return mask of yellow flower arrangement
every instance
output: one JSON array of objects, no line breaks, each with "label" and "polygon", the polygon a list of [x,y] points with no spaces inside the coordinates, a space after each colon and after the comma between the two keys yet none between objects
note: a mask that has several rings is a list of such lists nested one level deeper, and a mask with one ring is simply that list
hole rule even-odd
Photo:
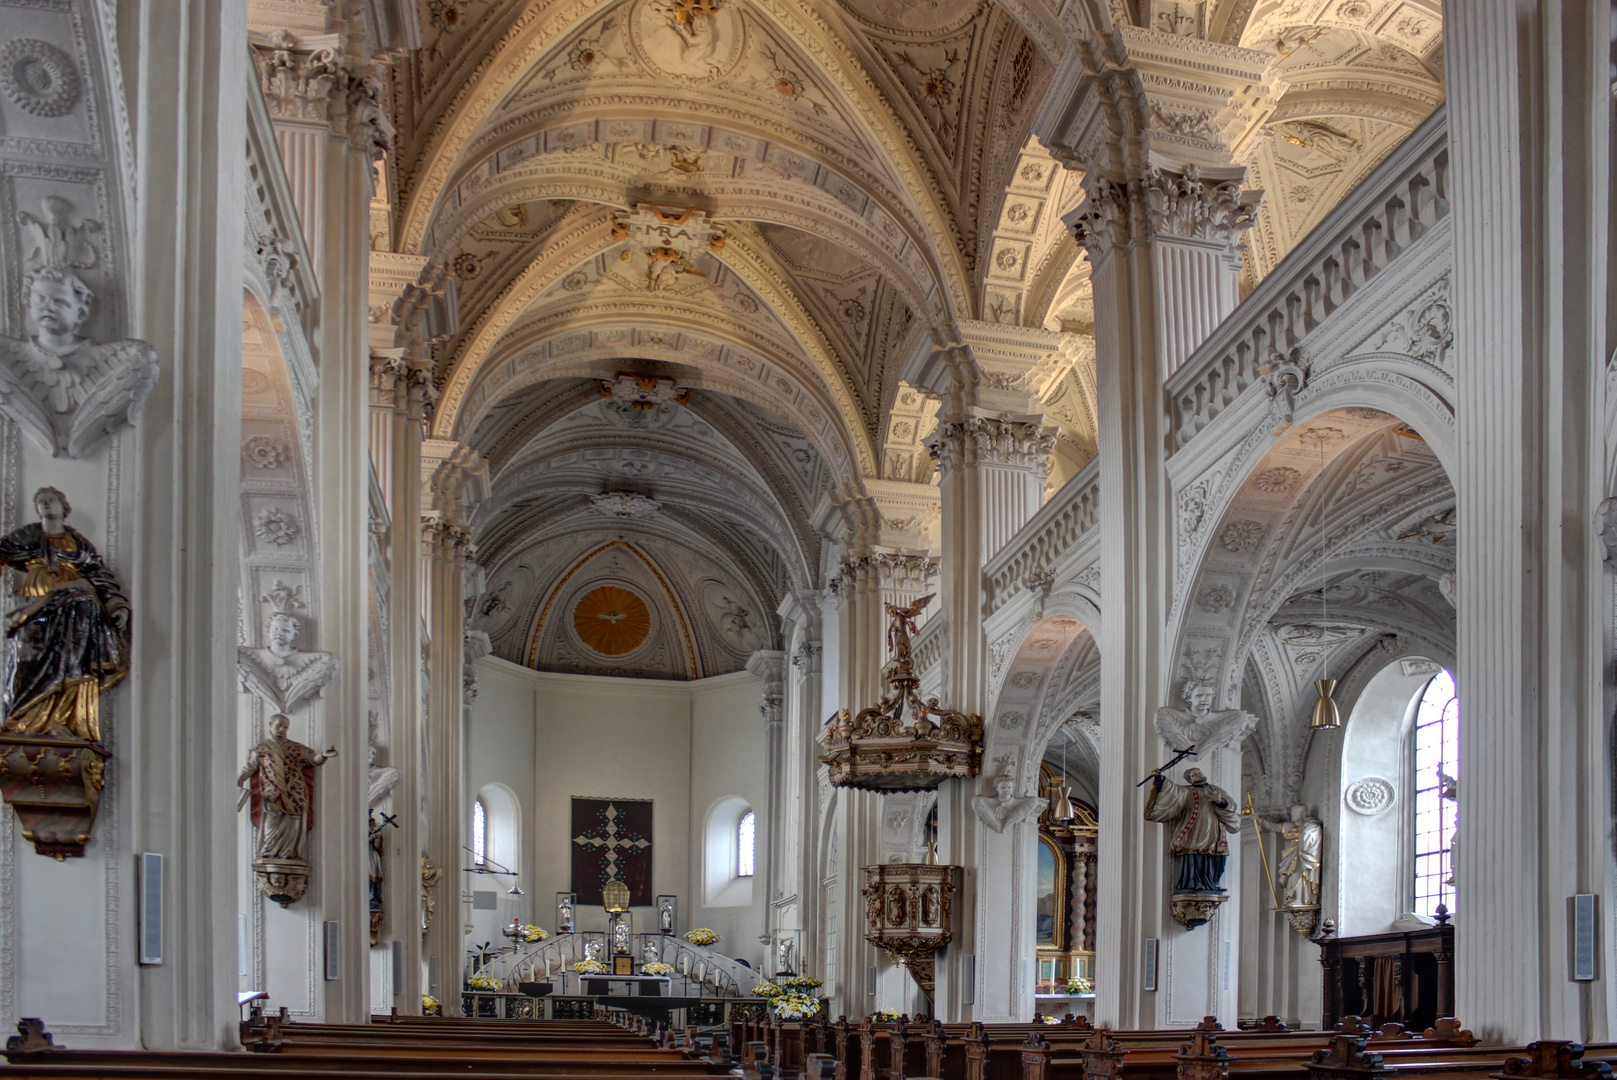
[{"label": "yellow flower arrangement", "polygon": [[595,975],[607,972],[607,965],[602,962],[594,960],[584,960],[574,963],[573,968],[575,972],[585,975]]},{"label": "yellow flower arrangement", "polygon": [[422,1005],[424,1013],[431,1015],[438,1014],[441,1008],[439,1000],[429,994],[422,993]]},{"label": "yellow flower arrangement", "polygon": [[695,928],[685,933],[685,939],[691,944],[701,946],[710,946],[718,944],[721,940],[720,934],[708,928]]},{"label": "yellow flower arrangement", "polygon": [[763,982],[758,984],[753,988],[752,995],[760,998],[771,999],[785,993],[781,987],[768,982]]},{"label": "yellow flower arrangement", "polygon": [[672,964],[658,962],[648,963],[643,965],[642,969],[645,973],[653,975],[671,975],[675,970]]},{"label": "yellow flower arrangement", "polygon": [[524,941],[530,943],[545,940],[550,936],[548,932],[536,925],[528,924],[522,927]]},{"label": "yellow flower arrangement", "polygon": [[498,978],[484,974],[472,975],[468,980],[468,985],[471,989],[481,991],[497,991],[501,989],[503,984]]},{"label": "yellow flower arrangement", "polygon": [[804,975],[799,975],[777,980],[779,986],[788,991],[799,991],[805,993],[818,989],[823,985],[822,981],[815,977]]},{"label": "yellow flower arrangement", "polygon": [[897,1011],[891,1010],[882,1010],[869,1014],[869,1018],[873,1021],[879,1023],[895,1023],[900,1019],[900,1015]]},{"label": "yellow flower arrangement", "polygon": [[770,999],[770,1009],[779,1020],[803,1020],[811,1018],[820,1011],[820,1002],[816,999],[800,993],[782,993]]},{"label": "yellow flower arrangement", "polygon": [[1080,976],[1075,976],[1068,981],[1066,988],[1068,994],[1087,994],[1093,992],[1093,985],[1090,979]]}]

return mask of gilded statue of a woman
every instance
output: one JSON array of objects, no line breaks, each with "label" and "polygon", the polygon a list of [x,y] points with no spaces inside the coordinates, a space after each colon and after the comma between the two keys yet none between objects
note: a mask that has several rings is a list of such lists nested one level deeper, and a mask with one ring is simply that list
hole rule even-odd
[{"label": "gilded statue of a woman", "polygon": [[61,491],[45,486],[35,493],[33,503],[40,520],[0,537],[0,560],[23,576],[17,594],[21,602],[7,614],[4,684],[0,691],[0,730],[33,735],[63,735],[100,743],[100,696],[125,678],[128,670],[130,607],[117,581],[86,537],[65,523],[72,508]]}]

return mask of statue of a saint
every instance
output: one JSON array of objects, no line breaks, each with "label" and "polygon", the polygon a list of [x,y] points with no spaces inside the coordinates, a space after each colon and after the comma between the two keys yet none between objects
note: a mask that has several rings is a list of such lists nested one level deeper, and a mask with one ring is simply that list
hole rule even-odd
[{"label": "statue of a saint", "polygon": [[383,825],[378,822],[374,811],[368,811],[369,906],[371,912],[381,912],[384,907],[382,889],[384,878],[384,848]]},{"label": "statue of a saint", "polygon": [[1228,853],[1227,835],[1239,829],[1239,811],[1233,799],[1222,789],[1209,783],[1201,769],[1191,768],[1185,771],[1183,784],[1170,780],[1159,772],[1152,774],[1152,790],[1148,795],[1144,815],[1146,820],[1164,823],[1173,829],[1169,852],[1177,859],[1178,876],[1174,891],[1178,893],[1222,893],[1221,881]]},{"label": "statue of a saint", "polygon": [[1321,822],[1310,815],[1306,806],[1297,804],[1290,807],[1288,817],[1277,822],[1256,818],[1259,829],[1280,834],[1285,843],[1277,864],[1282,902],[1288,908],[1317,908],[1319,904],[1323,827]]},{"label": "statue of a saint", "polygon": [[660,962],[660,956],[657,946],[654,941],[649,940],[643,945],[642,956],[642,964],[650,964]]},{"label": "statue of a saint", "polygon": [[270,719],[271,737],[254,746],[237,781],[237,786],[248,785],[253,825],[260,829],[259,859],[304,859],[306,834],[313,826],[313,769],[338,754],[334,745],[320,752],[287,737],[290,720],[283,714],[276,714]]},{"label": "statue of a saint", "polygon": [[285,611],[273,611],[265,622],[268,645],[259,647],[245,646],[238,647],[238,670],[243,688],[258,695],[279,712],[287,712],[309,698],[318,695],[337,674],[338,660],[332,653],[300,650],[294,646],[302,626],[296,617]]},{"label": "statue of a saint", "polygon": [[45,486],[34,494],[34,507],[41,520],[0,537],[0,560],[24,576],[17,593],[22,602],[7,614],[4,686],[0,693],[4,732],[64,736],[100,743],[100,695],[123,680],[128,670],[130,609],[115,577],[103,566],[94,547],[83,535],[65,523],[72,508],[61,491]]},{"label": "statue of a saint", "polygon": [[629,941],[630,927],[626,918],[619,918],[614,923],[612,927],[613,950],[615,955],[629,955]]},{"label": "statue of a saint", "polygon": [[81,334],[89,320],[94,294],[77,273],[65,266],[46,264],[24,278],[23,301],[37,332],[28,340],[0,337],[0,411],[17,423],[20,429],[53,456],[79,458],[107,435],[132,425],[156,383],[159,365],[156,350],[146,342],[126,339],[97,345]]},{"label": "statue of a saint", "polygon": [[573,902],[570,895],[564,895],[559,901],[557,906],[558,920],[558,933],[574,933],[573,908]]},{"label": "statue of a saint", "polygon": [[307,886],[309,872],[304,842],[314,823],[313,770],[338,754],[333,745],[321,753],[286,736],[290,721],[284,714],[276,714],[270,719],[271,736],[252,748],[236,785],[248,787],[238,807],[249,804],[252,823],[260,832],[254,867],[263,894],[285,906],[301,898]]},{"label": "statue of a saint", "polygon": [[659,928],[663,934],[674,934],[674,908],[671,900],[663,899],[659,909]]},{"label": "statue of a saint", "polygon": [[1161,738],[1177,752],[1193,748],[1197,757],[1231,746],[1239,746],[1256,725],[1257,718],[1254,714],[1240,710],[1214,711],[1212,707],[1217,692],[1210,678],[1194,676],[1186,681],[1181,693],[1189,711],[1165,707],[1157,710],[1155,717],[1155,728]]},{"label": "statue of a saint", "polygon": [[777,975],[783,974],[790,975],[795,973],[793,967],[793,941],[789,938],[784,938],[777,942],[776,948],[777,952]]}]

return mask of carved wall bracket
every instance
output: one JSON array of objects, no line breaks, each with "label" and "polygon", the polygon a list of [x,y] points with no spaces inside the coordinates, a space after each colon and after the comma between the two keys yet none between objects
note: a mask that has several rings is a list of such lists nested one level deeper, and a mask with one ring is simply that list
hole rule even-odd
[{"label": "carved wall bracket", "polygon": [[83,856],[85,844],[89,843],[104,784],[106,764],[112,755],[99,745],[82,739],[23,735],[9,732],[0,736],[0,791],[19,819],[24,839],[34,844],[36,853],[60,859]]}]

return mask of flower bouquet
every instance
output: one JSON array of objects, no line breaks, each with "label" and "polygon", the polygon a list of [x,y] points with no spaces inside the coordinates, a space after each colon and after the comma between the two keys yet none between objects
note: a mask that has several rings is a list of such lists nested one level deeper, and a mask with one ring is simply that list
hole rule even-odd
[{"label": "flower bouquet", "polygon": [[422,993],[422,1002],[423,1012],[427,1015],[441,1015],[441,1005],[439,1000],[429,994]]},{"label": "flower bouquet", "polygon": [[897,1011],[891,1010],[881,1010],[869,1014],[869,1019],[877,1023],[895,1023],[900,1019],[900,1015]]},{"label": "flower bouquet", "polygon": [[670,964],[658,962],[648,963],[643,965],[642,969],[645,973],[653,975],[671,975],[675,970],[674,966]]},{"label": "flower bouquet", "polygon": [[767,999],[772,999],[786,992],[780,986],[767,982],[758,983],[753,989],[752,996]]},{"label": "flower bouquet", "polygon": [[776,980],[778,984],[783,990],[801,992],[813,996],[810,992],[819,989],[823,984],[821,980],[812,976],[800,975]]},{"label": "flower bouquet", "polygon": [[1080,976],[1075,976],[1068,981],[1066,988],[1068,994],[1088,994],[1093,992],[1093,985],[1090,979]]},{"label": "flower bouquet", "polygon": [[1036,1014],[1035,1018],[1035,1022],[1047,1025],[1059,1025],[1062,1021],[1058,1018],[1053,1016],[1041,1014]]},{"label": "flower bouquet", "polygon": [[597,975],[606,973],[608,969],[606,964],[600,961],[592,960],[584,960],[574,963],[573,970],[582,975]]},{"label": "flower bouquet", "polygon": [[522,936],[524,941],[530,943],[544,940],[550,936],[548,932],[536,925],[530,924],[522,926]]},{"label": "flower bouquet", "polygon": [[470,977],[467,981],[469,988],[476,991],[497,991],[501,989],[503,984],[499,979],[493,976],[484,974],[478,974]]},{"label": "flower bouquet", "polygon": [[808,1020],[820,1011],[820,1003],[817,999],[801,993],[788,992],[779,994],[770,999],[770,1009],[777,1020]]},{"label": "flower bouquet", "polygon": [[718,933],[708,928],[694,928],[684,935],[686,940],[691,944],[701,946],[710,946],[718,944],[721,939]]}]

